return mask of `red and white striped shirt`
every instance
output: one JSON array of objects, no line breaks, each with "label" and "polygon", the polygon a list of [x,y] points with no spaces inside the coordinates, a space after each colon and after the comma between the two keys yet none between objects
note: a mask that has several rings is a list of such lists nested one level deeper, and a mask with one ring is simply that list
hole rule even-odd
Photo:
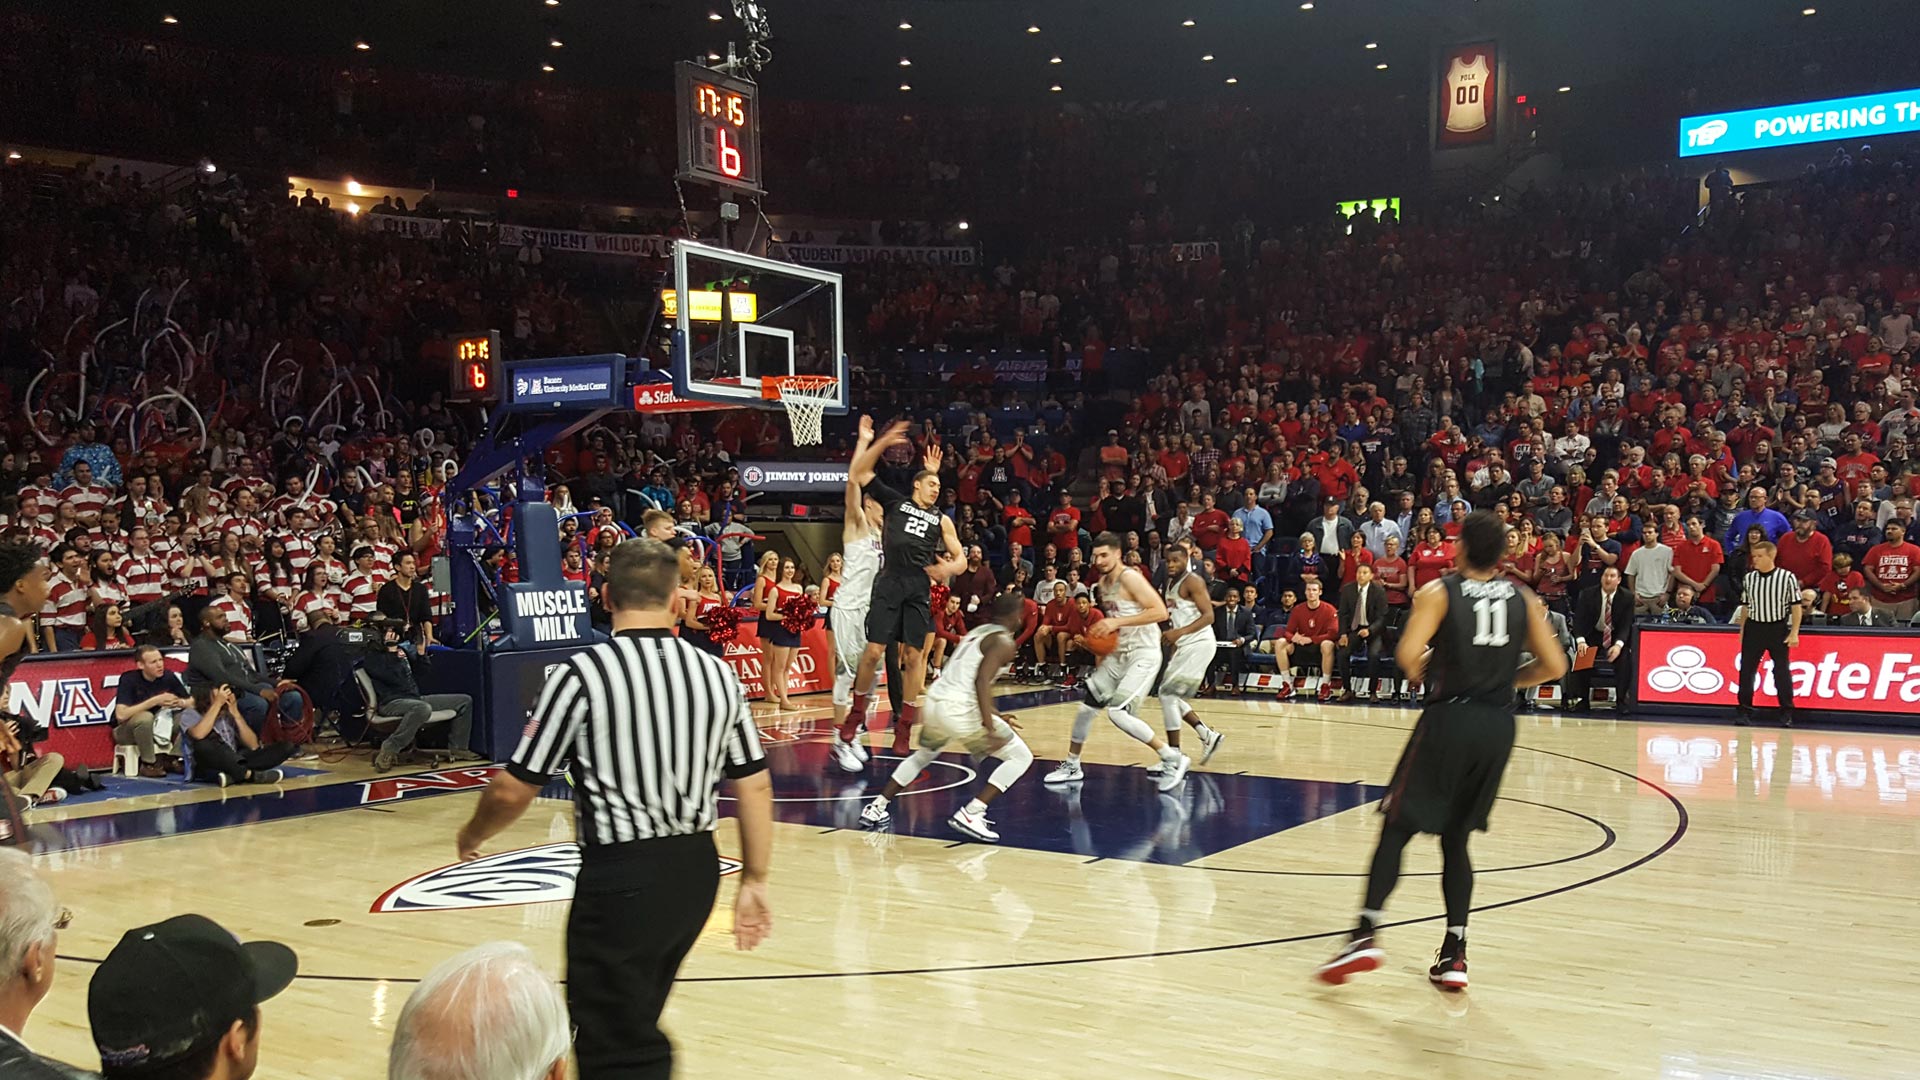
[{"label": "red and white striped shirt", "polygon": [[268,532],[266,524],[258,515],[234,515],[226,518],[220,523],[219,530],[221,534],[232,532],[240,535],[243,545],[250,547],[257,547],[263,544]]},{"label": "red and white striped shirt", "polygon": [[236,475],[219,484],[219,492],[228,503],[235,501],[241,491],[253,491],[257,493],[262,485],[268,483],[264,478],[257,476]]},{"label": "red and white striped shirt", "polygon": [[171,546],[164,556],[167,590],[176,594],[193,591],[198,595],[205,595],[204,585],[196,587],[196,577],[199,567],[196,555],[184,547]]},{"label": "red and white striped shirt", "polygon": [[297,590],[297,579],[284,571],[272,567],[263,561],[257,568],[255,582],[255,596],[262,600],[271,600],[275,602],[291,602]]},{"label": "red and white striped shirt", "polygon": [[381,575],[383,580],[393,573],[395,556],[400,549],[399,545],[384,541],[375,541],[368,545],[373,554],[374,566]]},{"label": "red and white striped shirt", "polygon": [[41,612],[43,624],[64,629],[84,629],[90,599],[86,587],[71,581],[60,571],[51,576],[47,601]]},{"label": "red and white striped shirt", "polygon": [[324,568],[329,586],[337,592],[346,580],[349,572],[347,565],[336,556],[323,559],[316,559]]},{"label": "red and white striped shirt", "polygon": [[385,575],[376,570],[369,574],[356,572],[346,577],[343,588],[349,599],[348,613],[351,618],[361,620],[369,618],[375,613],[379,590],[386,580]]},{"label": "red and white striped shirt", "polygon": [[91,587],[93,606],[101,607],[114,606],[124,606],[127,601],[127,594],[122,584],[117,582],[100,581],[96,580]]},{"label": "red and white striped shirt", "polygon": [[229,629],[226,635],[226,641],[245,641],[251,639],[253,624],[249,606],[228,596],[221,596],[209,602],[208,607],[225,612],[229,621]]},{"label": "red and white striped shirt", "polygon": [[50,553],[63,539],[60,533],[50,525],[40,524],[33,527],[27,531],[27,539],[36,546],[44,553]]},{"label": "red and white striped shirt", "polygon": [[302,580],[317,551],[317,544],[307,536],[295,534],[288,534],[282,540],[289,561],[295,572]]},{"label": "red and white striped shirt", "polygon": [[36,507],[35,519],[43,523],[50,523],[53,517],[55,507],[59,500],[59,492],[52,488],[29,484],[21,488],[18,494],[18,504],[24,507],[31,501]]},{"label": "red and white striped shirt", "polygon": [[128,600],[136,605],[160,600],[168,591],[168,564],[164,558],[153,552],[143,555],[128,554],[120,559],[116,569],[117,574],[124,585]]},{"label": "red and white striped shirt", "polygon": [[342,609],[331,589],[319,593],[309,592],[302,592],[294,602],[291,609],[294,625],[297,631],[302,633],[306,632],[310,624],[309,618],[312,613],[323,610],[333,613],[337,622]]},{"label": "red and white striped shirt", "polygon": [[141,524],[156,529],[161,523],[167,510],[167,506],[162,499],[154,496],[146,496],[135,500],[129,495],[122,495],[109,504],[109,508],[115,519],[119,520],[121,513],[130,506],[133,513],[133,524]]},{"label": "red and white striped shirt", "polygon": [[83,485],[71,484],[59,492],[59,500],[72,506],[76,516],[103,512],[113,497],[112,489],[98,484]]}]

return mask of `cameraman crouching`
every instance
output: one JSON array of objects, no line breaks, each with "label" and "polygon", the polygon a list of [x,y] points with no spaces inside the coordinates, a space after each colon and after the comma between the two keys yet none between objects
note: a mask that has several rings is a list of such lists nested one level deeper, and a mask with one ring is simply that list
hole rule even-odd
[{"label": "cameraman crouching", "polygon": [[422,695],[415,680],[411,661],[402,651],[403,623],[378,617],[369,623],[369,628],[382,636],[382,647],[369,651],[363,665],[372,683],[378,703],[375,716],[399,719],[398,725],[376,754],[372,765],[377,772],[391,771],[401,754],[412,748],[418,733],[436,709],[454,711],[448,738],[448,756],[454,761],[476,761],[481,757],[469,750],[472,722],[472,698],[463,694]]}]

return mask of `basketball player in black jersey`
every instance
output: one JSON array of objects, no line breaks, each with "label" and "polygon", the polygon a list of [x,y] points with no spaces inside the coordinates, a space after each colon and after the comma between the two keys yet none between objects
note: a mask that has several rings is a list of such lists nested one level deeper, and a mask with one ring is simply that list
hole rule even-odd
[{"label": "basketball player in black jersey", "polygon": [[[908,731],[917,719],[918,704],[925,680],[927,648],[933,633],[930,592],[933,581],[945,582],[965,566],[953,521],[936,508],[942,486],[938,474],[942,454],[937,446],[926,450],[921,471],[914,476],[910,496],[904,496],[874,479],[878,463],[887,449],[908,441],[907,423],[891,424],[850,466],[850,482],[860,485],[884,508],[883,565],[873,587],[867,626],[867,645],[856,672],[851,706],[842,728],[841,739],[856,738],[864,730],[875,676],[891,644],[899,649],[901,703],[895,717],[895,752],[909,751]],[[861,417],[861,438],[872,436],[872,418]]]},{"label": "basketball player in black jersey", "polygon": [[1453,992],[1467,987],[1465,936],[1474,880],[1467,843],[1471,832],[1485,829],[1515,739],[1514,691],[1560,678],[1567,668],[1566,654],[1547,621],[1544,606],[1532,592],[1501,577],[1496,570],[1505,548],[1506,526],[1490,511],[1469,514],[1461,528],[1455,572],[1428,584],[1417,593],[1396,650],[1396,659],[1411,681],[1425,680],[1425,707],[1402,754],[1381,807],[1386,822],[1371,864],[1363,907],[1349,944],[1315,972],[1322,981],[1339,985],[1352,975],[1377,968],[1385,955],[1373,939],[1383,906],[1398,880],[1405,845],[1419,832],[1439,835],[1444,860],[1442,882],[1448,930],[1429,976],[1434,985]]},{"label": "basketball player in black jersey", "polygon": [[[31,628],[30,617],[40,612],[46,603],[48,592],[48,569],[38,549],[25,543],[4,540],[0,545],[0,689],[10,685],[12,675],[29,651]],[[25,835],[19,804],[5,780],[0,778],[0,843],[24,843]],[[11,765],[17,766],[22,749],[17,734],[17,721],[0,713],[0,756],[11,758]]]}]

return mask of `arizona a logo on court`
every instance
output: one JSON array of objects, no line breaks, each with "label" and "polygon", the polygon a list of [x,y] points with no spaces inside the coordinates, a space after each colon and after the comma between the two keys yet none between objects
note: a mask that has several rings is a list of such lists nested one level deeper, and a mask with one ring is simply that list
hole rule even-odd
[{"label": "arizona a logo on court", "polygon": [[[392,887],[375,900],[369,911],[379,913],[490,908],[565,901],[573,898],[581,851],[574,843],[555,843],[482,857],[471,862],[453,864],[422,874]],[[740,871],[740,862],[723,857],[719,861],[719,873],[724,876]]]}]

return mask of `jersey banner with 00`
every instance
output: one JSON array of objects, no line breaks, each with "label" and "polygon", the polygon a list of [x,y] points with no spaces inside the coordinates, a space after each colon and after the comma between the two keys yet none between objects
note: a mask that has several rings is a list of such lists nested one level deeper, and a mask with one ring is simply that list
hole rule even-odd
[{"label": "jersey banner with 00", "polygon": [[1442,56],[1435,88],[1439,102],[1437,142],[1440,147],[1449,148],[1487,143],[1495,140],[1498,93],[1496,84],[1497,64],[1496,46],[1491,41],[1453,47]]}]

